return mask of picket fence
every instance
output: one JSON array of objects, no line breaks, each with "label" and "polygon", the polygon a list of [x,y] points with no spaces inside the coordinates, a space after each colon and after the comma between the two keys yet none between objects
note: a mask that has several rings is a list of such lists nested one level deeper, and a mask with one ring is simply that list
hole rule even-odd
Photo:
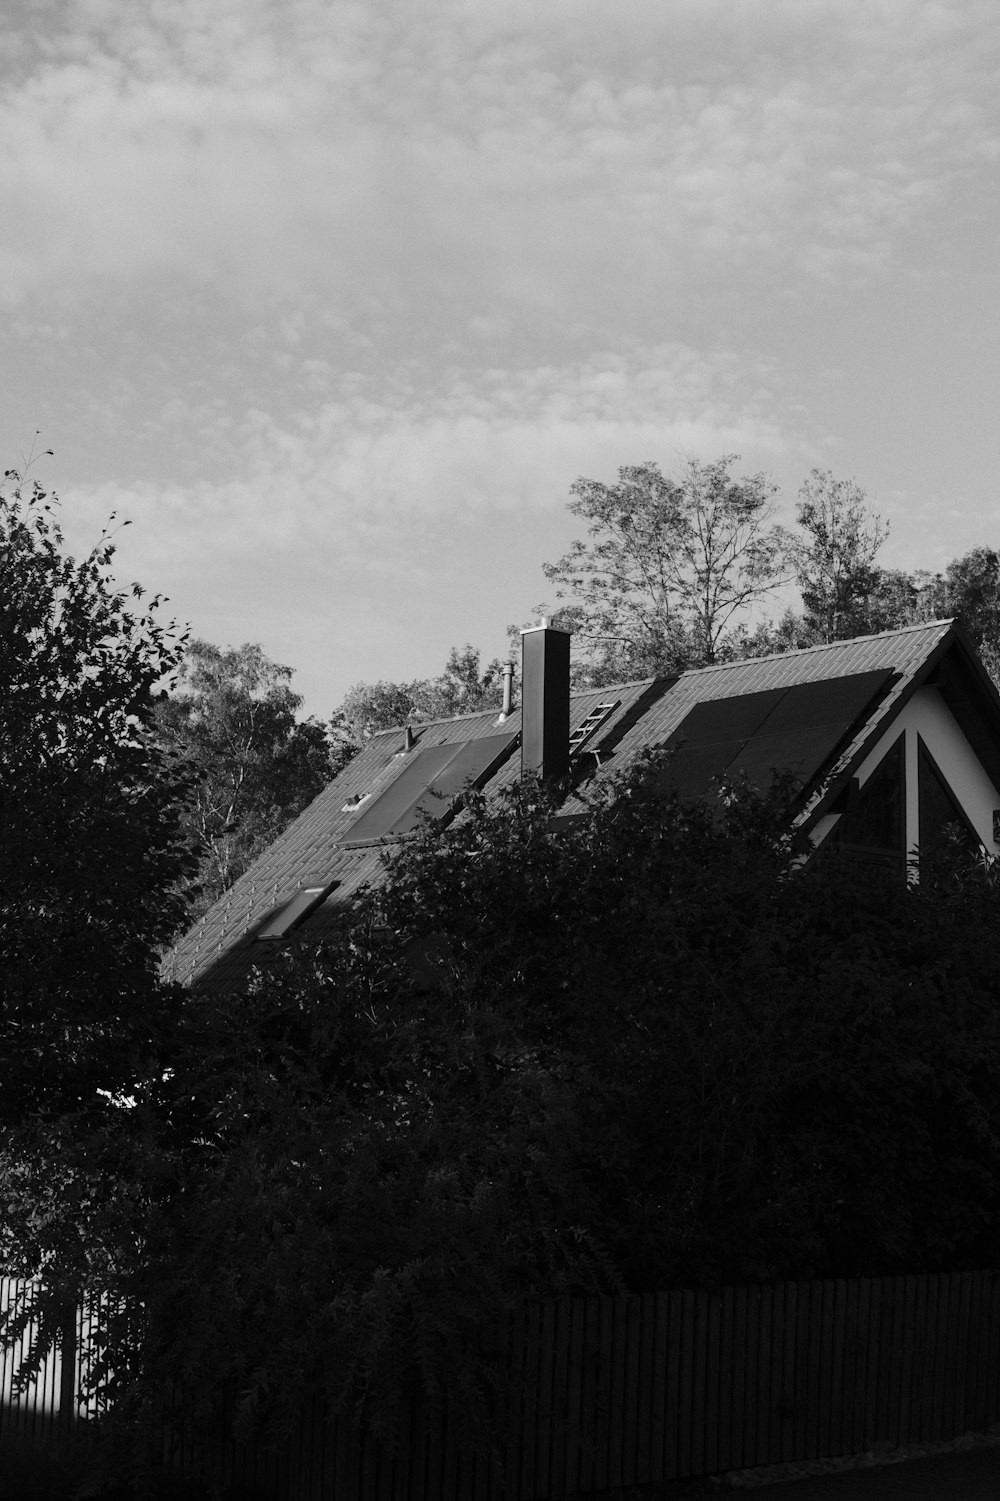
[{"label": "picket fence", "polygon": [[[494,1337],[508,1369],[496,1410],[497,1449],[491,1459],[467,1447],[445,1419],[409,1412],[394,1447],[359,1439],[347,1422],[326,1422],[319,1403],[301,1417],[297,1433],[280,1451],[235,1446],[222,1425],[216,1442],[197,1452],[174,1451],[173,1462],[193,1478],[224,1476],[236,1494],[275,1501],[546,1501],[624,1486],[940,1441],[1000,1424],[1000,1273],[989,1272],[817,1281],[538,1303],[505,1320]],[[9,1394],[20,1352],[7,1351],[0,1366],[4,1403],[0,1423],[40,1436],[56,1433],[76,1416],[69,1395],[86,1328],[79,1322],[65,1355],[48,1360],[33,1388],[15,1403]],[[14,1287],[0,1281],[0,1309]]]}]

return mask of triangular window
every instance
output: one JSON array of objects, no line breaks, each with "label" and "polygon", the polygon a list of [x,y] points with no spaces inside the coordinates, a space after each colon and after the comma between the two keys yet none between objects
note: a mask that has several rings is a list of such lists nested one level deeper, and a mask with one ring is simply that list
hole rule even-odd
[{"label": "triangular window", "polygon": [[922,739],[918,736],[919,836],[919,847],[921,852],[944,848],[951,838],[956,838],[961,848],[972,850],[978,848],[980,840]]},{"label": "triangular window", "polygon": [[905,774],[904,735],[900,735],[841,818],[835,834],[836,842],[852,856],[867,863],[886,865],[903,870],[905,860]]}]

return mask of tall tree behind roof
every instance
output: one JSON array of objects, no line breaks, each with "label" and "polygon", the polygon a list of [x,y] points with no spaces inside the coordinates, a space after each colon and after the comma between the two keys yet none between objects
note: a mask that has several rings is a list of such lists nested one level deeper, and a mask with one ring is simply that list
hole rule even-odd
[{"label": "tall tree behind roof", "polygon": [[924,576],[923,600],[926,614],[955,617],[971,637],[994,681],[1000,684],[1000,554],[992,547],[978,546],[948,564],[943,575]]},{"label": "tall tree behind roof", "polygon": [[802,596],[806,626],[815,640],[832,641],[866,634],[886,626],[881,619],[873,623],[871,606],[878,600],[884,575],[875,560],[888,534],[888,525],[868,507],[865,491],[853,480],[839,480],[828,470],[814,469],[801,487],[795,516],[804,535],[793,543],[795,574]]},{"label": "tall tree behind roof", "polygon": [[727,655],[727,638],[744,614],[782,581],[788,543],[785,531],[774,523],[774,485],[765,475],[735,476],[736,455],[725,455],[709,464],[688,458],[675,477],[664,476],[655,462],[620,468],[616,485],[580,477],[573,486],[569,510],[587,524],[588,540],[577,540],[559,561],[542,565],[562,604],[558,619],[573,630],[586,655],[590,679],[596,683],[709,664]]},{"label": "tall tree behind roof", "polygon": [[483,668],[479,650],[467,642],[463,648],[452,647],[443,671],[438,677],[406,682],[381,681],[354,684],[331,717],[334,737],[356,748],[379,731],[417,720],[443,719],[500,707],[502,700],[502,660],[494,659]]},{"label": "tall tree behind roof", "polygon": [[346,758],[344,748],[333,754],[324,728],[317,720],[296,721],[302,698],[291,689],[292,669],[270,661],[257,643],[223,649],[198,639],[190,644],[182,666],[177,692],[159,704],[158,728],[168,743],[183,752],[200,776],[186,815],[187,836],[200,861],[198,906],[203,909],[239,877],[255,857],[319,793]]}]

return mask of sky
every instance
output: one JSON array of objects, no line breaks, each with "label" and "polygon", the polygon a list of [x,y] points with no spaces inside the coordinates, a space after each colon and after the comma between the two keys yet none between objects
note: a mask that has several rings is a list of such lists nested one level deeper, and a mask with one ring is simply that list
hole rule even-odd
[{"label": "sky", "polygon": [[252,640],[293,669],[306,712],[326,717],[354,682],[437,675],[451,646],[473,642],[487,659],[506,652],[506,628],[553,598],[541,570],[580,533],[566,506],[577,476],[613,483],[621,465],[740,454],[739,471],[769,473],[790,521],[799,485],[814,466],[857,481],[891,528],[884,563],[933,569],[978,543],[1000,546],[1000,294],[1000,8],[991,0],[227,0],[6,0],[0,49],[0,460],[16,468],[39,451],[30,473],[59,494],[69,546],[85,553],[114,512],[117,576],[169,597],[168,612],[220,647]]}]

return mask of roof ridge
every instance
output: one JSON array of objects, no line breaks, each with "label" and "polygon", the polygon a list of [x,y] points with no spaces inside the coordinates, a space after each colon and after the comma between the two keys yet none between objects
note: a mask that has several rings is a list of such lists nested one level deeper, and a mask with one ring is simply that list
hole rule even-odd
[{"label": "roof ridge", "polygon": [[449,724],[481,717],[496,717],[502,710],[500,705],[485,709],[476,710],[453,716],[443,716],[432,719],[417,719],[401,721],[395,725],[387,726],[373,732],[372,740],[387,734],[398,734],[408,728],[415,730],[443,724]]},{"label": "roof ridge", "polygon": [[685,677],[743,667],[753,664],[802,656],[807,654],[840,649],[861,643],[950,626],[955,623],[954,616],[930,621],[917,622],[906,626],[830,642],[823,642],[757,657],[739,658],[723,663],[710,664],[704,667],[686,669],[680,676]]},{"label": "roof ridge", "polygon": [[950,626],[955,623],[955,617],[944,617],[928,621],[916,622],[906,626],[830,642],[822,642],[803,647],[774,652],[759,656],[733,659],[729,661],[685,669],[677,674],[663,673],[651,675],[646,678],[608,684],[601,687],[586,687],[572,690],[572,697],[603,692],[610,693],[621,689],[644,686],[665,678],[680,679],[746,667],[755,664],[798,657],[813,653],[839,649],[865,642]]}]

